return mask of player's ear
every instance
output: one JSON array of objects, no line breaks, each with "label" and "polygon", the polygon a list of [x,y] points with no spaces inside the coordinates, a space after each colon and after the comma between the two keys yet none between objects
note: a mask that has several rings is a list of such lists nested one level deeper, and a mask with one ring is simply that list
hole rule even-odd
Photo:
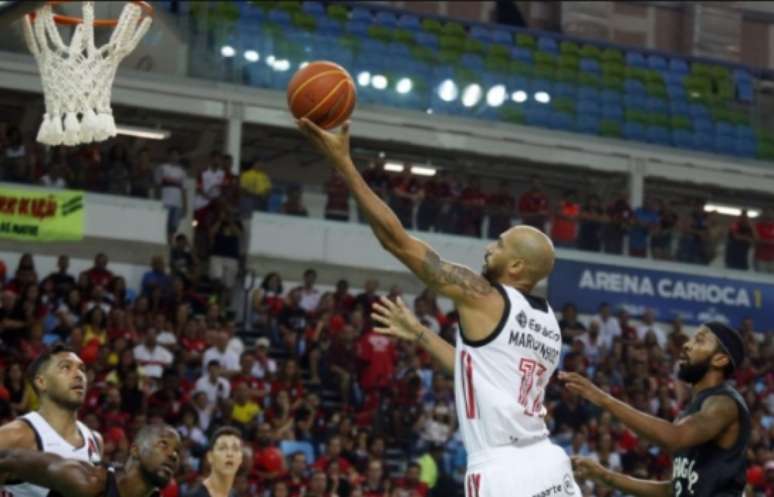
[{"label": "player's ear", "polygon": [[725,370],[730,364],[730,359],[728,355],[723,352],[716,352],[713,356],[711,360],[711,365],[718,369]]}]

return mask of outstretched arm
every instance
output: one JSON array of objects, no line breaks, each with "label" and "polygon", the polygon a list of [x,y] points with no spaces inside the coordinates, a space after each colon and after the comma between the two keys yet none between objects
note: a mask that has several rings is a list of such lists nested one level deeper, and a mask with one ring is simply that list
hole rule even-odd
[{"label": "outstretched arm", "polygon": [[371,315],[373,319],[381,325],[374,328],[377,332],[419,344],[441,365],[444,370],[450,374],[454,372],[454,366],[455,352],[454,347],[438,335],[421,324],[416,317],[405,305],[399,297],[395,303],[382,296],[379,303],[374,304],[374,311]]},{"label": "outstretched arm", "polygon": [[396,257],[424,282],[429,287],[459,304],[471,303],[483,296],[497,293],[487,280],[467,267],[445,261],[427,244],[413,237],[406,231],[393,211],[370,188],[357,170],[350,157],[349,142],[349,124],[345,125],[339,133],[335,134],[321,129],[307,119],[303,119],[298,122],[299,128],[327,158],[342,176],[367,219],[376,237],[385,249]]},{"label": "outstretched arm", "polygon": [[53,490],[65,497],[99,497],[104,493],[105,483],[105,470],[80,461],[65,459],[55,454],[23,449],[6,449],[0,451],[0,474],[7,474],[14,478]]},{"label": "outstretched arm", "polygon": [[614,488],[625,494],[634,495],[640,497],[672,497],[672,486],[670,481],[642,480],[609,470],[592,459],[580,457],[573,457],[572,461],[574,473],[578,479],[590,479],[604,484]]},{"label": "outstretched arm", "polygon": [[624,424],[642,436],[672,452],[700,445],[715,439],[727,428],[738,419],[738,409],[736,403],[728,396],[712,396],[704,402],[700,411],[673,423],[640,411],[617,399],[598,388],[588,379],[576,373],[559,372],[559,379],[565,382],[567,388],[584,398],[608,411]]}]

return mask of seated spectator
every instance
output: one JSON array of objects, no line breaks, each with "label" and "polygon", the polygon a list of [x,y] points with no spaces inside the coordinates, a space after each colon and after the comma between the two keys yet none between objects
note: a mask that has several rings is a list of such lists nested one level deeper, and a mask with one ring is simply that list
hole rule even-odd
[{"label": "seated spectator", "polygon": [[181,221],[185,216],[187,211],[188,201],[185,186],[185,181],[187,177],[187,172],[183,167],[180,158],[180,149],[173,147],[168,150],[167,161],[158,166],[155,173],[155,181],[160,192],[160,198],[163,205],[167,211],[167,236],[173,236],[177,231]]},{"label": "seated spectator", "polygon": [[228,344],[230,337],[226,331],[222,330],[218,330],[214,335],[214,342],[204,353],[202,365],[209,365],[212,360],[217,361],[223,371],[223,375],[229,377],[239,373],[240,367],[239,360],[239,356],[232,351],[228,349]]},{"label": "seated spectator", "polygon": [[95,256],[94,262],[94,266],[83,272],[91,286],[96,286],[107,287],[113,278],[113,273],[107,269],[108,261],[108,257],[104,253],[100,253]]},{"label": "seated spectator", "polygon": [[97,346],[101,346],[105,345],[108,339],[107,332],[107,317],[101,306],[94,306],[85,317],[84,336],[84,342],[87,346],[95,342]]},{"label": "seated spectator", "polygon": [[522,194],[519,199],[518,208],[522,223],[536,228],[544,232],[549,212],[549,203],[548,198],[542,188],[541,182],[537,176],[530,177],[530,189]]},{"label": "seated spectator", "polygon": [[588,196],[587,200],[578,217],[580,221],[577,242],[577,247],[581,250],[597,252],[601,251],[602,243],[602,231],[607,221],[607,217],[602,207],[600,198],[593,194]]},{"label": "seated spectator", "polygon": [[68,188],[69,184],[67,179],[68,177],[68,172],[65,165],[58,163],[50,163],[48,170],[40,179],[40,185],[51,188],[62,189]]},{"label": "seated spectator", "polygon": [[395,482],[395,488],[406,491],[410,497],[427,497],[429,490],[428,485],[420,480],[420,465],[415,462],[410,462],[408,465],[404,475]]},{"label": "seated spectator", "polygon": [[167,349],[157,344],[157,331],[152,328],[148,328],[145,332],[143,343],[138,345],[133,349],[135,359],[142,370],[142,374],[147,377],[158,380],[162,378],[164,369],[172,365],[174,357]]},{"label": "seated spectator", "polygon": [[653,309],[646,309],[642,317],[642,323],[637,326],[636,329],[637,339],[643,343],[647,334],[652,333],[654,334],[659,346],[663,350],[665,350],[667,345],[667,337],[666,333],[655,321],[655,313]]},{"label": "seated spectator", "polygon": [[601,303],[599,307],[598,314],[592,319],[599,323],[600,331],[600,335],[604,341],[611,342],[616,338],[622,336],[621,326],[618,319],[612,316],[611,313],[609,304],[605,303]]},{"label": "seated spectator", "polygon": [[194,386],[195,391],[204,393],[209,404],[214,405],[218,404],[221,400],[230,398],[231,392],[231,386],[228,380],[222,376],[222,368],[219,362],[213,359],[207,362],[206,371],[196,382]]},{"label": "seated spectator", "polygon": [[590,323],[588,331],[577,336],[575,339],[581,342],[584,347],[584,352],[592,364],[596,364],[610,349],[612,344],[612,340],[605,340],[600,337],[600,326],[598,321],[595,320]]},{"label": "seated spectator", "polygon": [[649,240],[660,224],[659,214],[653,200],[648,197],[644,205],[634,210],[632,218],[632,223],[629,232],[629,255],[636,257],[646,257]]},{"label": "seated spectator", "polygon": [[342,441],[341,437],[337,435],[334,435],[329,438],[324,451],[316,460],[313,466],[317,470],[327,471],[330,464],[335,463],[338,465],[338,470],[344,473],[348,473],[352,467],[351,463],[342,454]]},{"label": "seated spectator", "polygon": [[357,350],[357,357],[363,366],[360,375],[360,383],[364,391],[377,390],[387,387],[390,383],[390,378],[394,375],[397,351],[395,343],[388,337],[369,329],[358,341]]},{"label": "seated spectator", "polygon": [[746,208],[741,214],[731,225],[728,231],[728,236],[725,249],[725,259],[726,267],[732,269],[749,270],[749,255],[750,249],[755,240],[755,235],[753,226],[748,216]]},{"label": "seated spectator", "polygon": [[388,481],[385,476],[383,462],[377,459],[369,460],[367,471],[365,475],[365,479],[362,484],[363,492],[363,497],[382,497],[388,490]]},{"label": "seated spectator", "polygon": [[349,189],[342,176],[337,171],[332,170],[329,178],[325,184],[325,189],[327,197],[324,214],[326,220],[343,221],[349,221]]},{"label": "seated spectator", "polygon": [[563,344],[568,346],[572,344],[575,339],[586,331],[586,327],[577,319],[577,309],[575,305],[571,303],[566,303],[562,309],[562,316],[558,323],[561,331]]},{"label": "seated spectator", "polygon": [[563,194],[554,214],[551,229],[551,238],[557,247],[575,248],[577,244],[578,230],[578,220],[581,212],[581,208],[577,198],[577,193],[573,190],[567,190]]},{"label": "seated spectator", "polygon": [[512,219],[514,214],[515,200],[511,192],[511,186],[510,182],[504,180],[499,183],[497,192],[487,197],[487,208],[489,219],[488,238],[494,240],[498,238],[500,234],[509,229],[512,224]]},{"label": "seated spectator", "polygon": [[45,279],[52,281],[54,285],[54,289],[56,296],[60,299],[65,297],[71,289],[77,285],[74,277],[68,273],[69,265],[69,257],[66,255],[60,255],[57,260],[57,271],[49,274]]},{"label": "seated spectator", "polygon": [[272,395],[275,396],[283,392],[287,393],[294,409],[304,396],[304,387],[301,378],[301,374],[297,362],[291,358],[285,361],[281,372],[272,383],[271,390]]},{"label": "seated spectator", "polygon": [[262,170],[261,166],[263,161],[257,158],[252,161],[250,168],[242,172],[239,179],[240,195],[240,213],[243,218],[250,218],[253,211],[267,211],[268,207],[268,200],[272,185],[271,181],[266,173]]},{"label": "seated spectator", "polygon": [[287,189],[287,199],[283,204],[281,210],[282,214],[301,217],[308,217],[309,215],[307,210],[303,203],[302,196],[302,190],[301,186],[294,186]]},{"label": "seated spectator", "polygon": [[767,273],[774,273],[774,209],[767,207],[763,211],[760,217],[755,223],[755,233],[756,245],[754,258],[756,271]]},{"label": "seated spectator", "polygon": [[154,289],[158,288],[164,297],[169,296],[171,292],[171,288],[172,280],[165,270],[164,260],[162,256],[155,255],[151,260],[151,270],[144,273],[141,284],[142,293],[149,297]]},{"label": "seated spectator", "polygon": [[233,400],[230,418],[232,422],[246,430],[257,418],[261,414],[262,410],[259,404],[251,398],[251,393],[247,384],[243,382],[237,384],[233,392]]},{"label": "seated spectator", "polygon": [[257,378],[264,379],[262,378],[272,379],[277,371],[276,361],[268,355],[270,344],[269,338],[261,337],[256,340],[255,344],[256,348],[255,353],[255,363],[252,374]]}]

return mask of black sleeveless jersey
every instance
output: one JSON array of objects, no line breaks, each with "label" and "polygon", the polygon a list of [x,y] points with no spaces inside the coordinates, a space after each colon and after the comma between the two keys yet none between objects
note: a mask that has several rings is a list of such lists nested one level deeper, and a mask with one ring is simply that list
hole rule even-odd
[{"label": "black sleeveless jersey", "polygon": [[116,480],[115,471],[110,467],[107,472],[107,476],[106,480],[104,497],[121,497]]},{"label": "black sleeveless jersey", "polygon": [[718,446],[712,441],[677,452],[673,456],[673,469],[672,484],[674,497],[742,497],[745,485],[746,452],[751,430],[751,422],[748,409],[741,395],[734,389],[725,383],[699,392],[678,418],[682,418],[700,411],[703,403],[710,397],[719,395],[728,396],[737,403],[739,414],[739,432],[737,440],[732,447],[725,449]]}]

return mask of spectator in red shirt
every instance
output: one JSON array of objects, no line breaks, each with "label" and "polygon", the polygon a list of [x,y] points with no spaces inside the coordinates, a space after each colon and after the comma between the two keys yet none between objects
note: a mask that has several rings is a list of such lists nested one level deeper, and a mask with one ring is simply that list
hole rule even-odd
[{"label": "spectator in red shirt", "polygon": [[609,205],[606,211],[609,220],[602,230],[603,252],[611,254],[623,254],[623,245],[624,237],[628,231],[632,219],[633,213],[625,194],[621,194],[614,202]]},{"label": "spectator in red shirt", "polygon": [[231,378],[231,388],[233,392],[239,384],[246,383],[251,394],[251,398],[262,405],[265,396],[269,393],[269,389],[266,383],[254,375],[255,361],[254,352],[245,350],[240,357],[240,372]]},{"label": "spectator in red shirt", "polygon": [[318,470],[314,471],[308,483],[308,487],[304,497],[331,497],[331,493],[327,492],[328,482],[328,476],[323,472]]},{"label": "spectator in red shirt", "polygon": [[303,398],[304,392],[304,388],[301,379],[298,364],[294,359],[287,359],[281,372],[273,383],[271,389],[272,395],[276,396],[281,391],[286,391],[289,395],[293,404],[299,401]]},{"label": "spectator in red shirt", "polygon": [[276,447],[272,433],[272,428],[269,423],[265,422],[258,426],[255,445],[252,472],[259,481],[266,482],[270,482],[280,477],[285,472],[285,465],[283,456],[280,450]]},{"label": "spectator in red shirt", "polygon": [[89,282],[92,287],[98,286],[107,287],[113,278],[113,274],[107,269],[108,261],[108,257],[103,252],[96,255],[94,262],[94,266],[84,272]]},{"label": "spectator in red shirt", "polygon": [[329,465],[334,462],[338,464],[339,472],[348,473],[352,467],[350,463],[346,458],[342,457],[342,441],[340,436],[336,435],[330,437],[326,446],[324,454],[317,458],[313,466],[316,469],[326,471]]},{"label": "spectator in red shirt", "polygon": [[410,462],[403,477],[397,480],[395,484],[397,488],[409,491],[409,496],[414,497],[415,495],[421,497],[426,497],[429,490],[428,485],[420,480],[420,476],[421,466],[415,462]]},{"label": "spectator in red shirt", "polygon": [[575,248],[578,234],[578,222],[581,210],[580,204],[577,199],[577,193],[572,190],[565,191],[554,215],[551,230],[551,238],[557,247],[562,247]]},{"label": "spectator in red shirt", "polygon": [[389,205],[393,210],[403,226],[408,229],[413,229],[413,211],[416,204],[421,198],[423,194],[422,190],[417,180],[412,175],[407,164],[402,172],[399,176],[392,178]]},{"label": "spectator in red shirt", "polygon": [[304,497],[309,483],[308,474],[308,466],[304,452],[295,452],[289,456],[289,469],[287,475],[283,479],[288,486],[289,490],[289,497]]},{"label": "spectator in red shirt", "polygon": [[448,180],[448,172],[445,170],[440,170],[437,175],[428,179],[422,187],[423,191],[423,195],[418,207],[417,216],[417,228],[422,231],[439,231],[439,218],[443,202],[450,196],[450,186]]},{"label": "spectator in red shirt", "polygon": [[333,295],[335,312],[346,313],[351,311],[355,304],[355,299],[349,292],[349,282],[345,279],[340,279],[336,285],[336,290]]},{"label": "spectator in red shirt", "polygon": [[349,220],[349,190],[344,180],[339,173],[333,170],[330,177],[324,186],[326,187],[327,199],[325,209],[325,219],[345,222]]},{"label": "spectator in red shirt", "polygon": [[760,218],[755,224],[755,236],[756,240],[755,259],[755,267],[758,272],[774,273],[774,209],[770,208],[765,208]]},{"label": "spectator in red shirt", "polygon": [[363,497],[384,497],[387,493],[389,489],[384,473],[382,460],[374,459],[369,462],[365,480],[362,485],[363,493]]},{"label": "spectator in red shirt", "polygon": [[545,225],[548,218],[549,210],[549,203],[548,198],[542,189],[541,182],[537,176],[531,176],[530,181],[531,185],[529,190],[521,195],[518,206],[522,223],[536,228],[545,232]]},{"label": "spectator in red shirt", "polygon": [[486,196],[481,189],[480,179],[471,175],[468,182],[468,186],[462,191],[461,198],[463,207],[460,218],[460,234],[480,238],[482,235],[482,225],[484,214],[484,209],[486,202]]},{"label": "spectator in red shirt", "polygon": [[497,192],[488,196],[486,204],[489,216],[488,239],[496,239],[505,231],[511,227],[511,222],[514,212],[515,200],[511,192],[511,186],[510,182],[504,180],[499,183]]},{"label": "spectator in red shirt", "polygon": [[360,376],[360,383],[365,391],[374,390],[386,387],[391,383],[395,368],[395,363],[397,359],[397,353],[395,345],[389,337],[370,330],[359,339],[357,355],[363,365]]}]

